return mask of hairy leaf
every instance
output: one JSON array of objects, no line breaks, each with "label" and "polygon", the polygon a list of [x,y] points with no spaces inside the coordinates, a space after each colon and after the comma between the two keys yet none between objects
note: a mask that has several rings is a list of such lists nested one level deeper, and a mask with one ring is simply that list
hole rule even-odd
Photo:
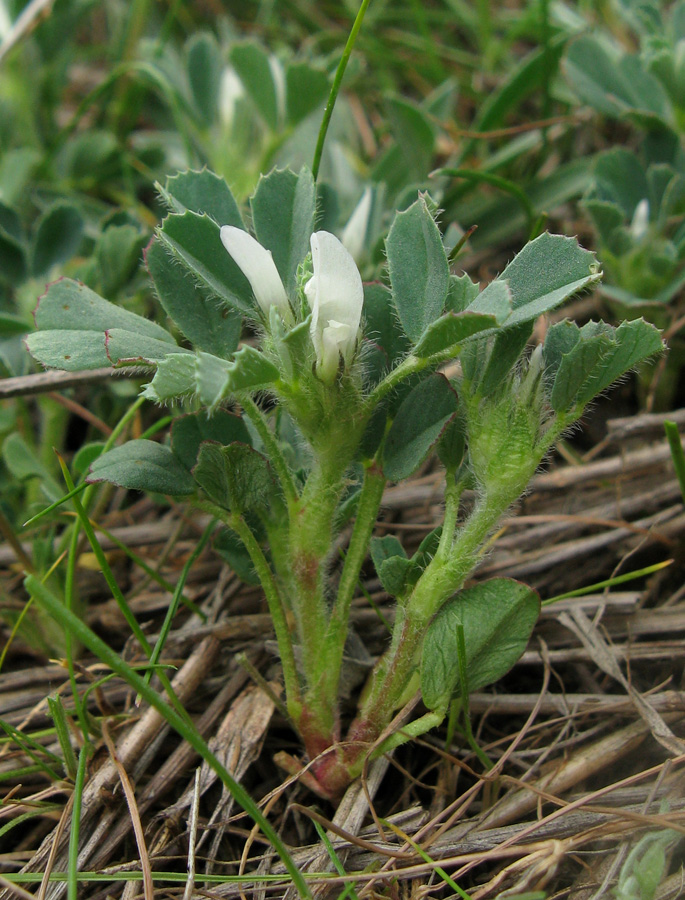
[{"label": "hairy leaf", "polygon": [[463,626],[466,657],[465,664],[469,693],[478,690],[498,680],[515,664],[524,651],[540,612],[540,601],[536,592],[529,587],[511,579],[497,578],[476,585],[460,592],[440,609],[430,626],[425,639],[421,664],[421,686],[424,702],[429,709],[445,710],[459,685],[460,679],[458,641],[458,626]]},{"label": "hairy leaf", "polygon": [[425,330],[444,310],[449,284],[449,268],[440,232],[429,210],[425,198],[421,197],[405,211],[396,215],[386,241],[386,252],[394,302],[401,322],[408,337],[414,342],[418,341]]},{"label": "hairy leaf", "polygon": [[436,443],[446,425],[456,414],[458,402],[456,394],[445,377],[438,374],[431,374],[417,385],[403,401],[388,433],[383,452],[383,469],[389,480],[398,481],[410,476],[422,463]]},{"label": "hairy leaf", "polygon": [[153,491],[170,495],[187,495],[195,492],[195,484],[190,474],[180,463],[169,447],[149,440],[137,439],[115,448],[102,455],[91,465],[88,479],[89,483],[105,481],[128,489],[144,491]]},{"label": "hairy leaf", "polygon": [[193,470],[195,480],[205,493],[216,503],[226,509],[239,514],[266,506],[273,486],[273,481],[268,461],[265,457],[246,444],[235,443],[225,446],[210,442],[205,442],[200,446],[197,463]]}]

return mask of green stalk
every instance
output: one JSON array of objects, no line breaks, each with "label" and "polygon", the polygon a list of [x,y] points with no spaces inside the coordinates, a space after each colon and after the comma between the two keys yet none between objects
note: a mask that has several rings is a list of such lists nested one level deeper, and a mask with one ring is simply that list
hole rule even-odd
[{"label": "green stalk", "polygon": [[312,173],[315,181],[317,179],[327,132],[346,68],[368,7],[371,0],[362,0],[362,2],[349,35],[339,64],[336,71],[325,109],[319,132],[312,165]]},{"label": "green stalk", "polygon": [[78,858],[83,789],[86,775],[86,769],[91,745],[87,743],[81,747],[73,794],[72,819],[69,840],[67,871],[67,900],[77,900],[78,888]]},{"label": "green stalk", "polygon": [[297,491],[288,466],[275,437],[257,404],[248,396],[243,396],[240,401],[242,408],[255,427],[261,439],[277,474],[288,505],[297,501],[298,497]]},{"label": "green stalk", "polygon": [[442,531],[436,556],[445,561],[450,558],[457,525],[457,521],[461,498],[464,487],[463,482],[456,482],[455,472],[447,470],[445,474],[445,504]]},{"label": "green stalk", "polygon": [[322,673],[325,677],[323,692],[335,698],[337,694],[346,636],[348,629],[350,606],[359,578],[361,569],[368,552],[369,542],[376,523],[386,483],[386,478],[377,463],[373,462],[366,467],[355,521],[338,588],[337,596],[330,619],[328,629],[320,656]]},{"label": "green stalk", "polygon": [[[216,520],[212,518],[184,565],[173,592],[172,600],[169,605],[155,645],[150,656],[150,665],[155,667],[160,658],[181,600],[188,575],[193,565],[203,551],[210,538],[216,524]],[[149,668],[144,678],[149,682],[153,669]]]},{"label": "green stalk", "polygon": [[200,501],[196,503],[199,508],[209,512],[237,534],[245,545],[265,595],[273,623],[282,665],[287,702],[290,715],[296,721],[300,711],[301,697],[297,670],[291,636],[287,621],[284,605],[270,566],[256,538],[242,516],[230,512],[208,501]]},{"label": "green stalk", "polygon": [[461,527],[446,559],[437,553],[419,579],[405,606],[398,608],[390,646],[375,668],[369,680],[370,690],[351,729],[351,739],[356,731],[372,741],[387,726],[417,667],[417,657],[428,627],[436,612],[450,596],[459,590],[477,562],[482,545],[504,511],[515,498],[503,491],[500,496],[492,499],[486,496],[481,498],[466,523]]},{"label": "green stalk", "polygon": [[[325,593],[325,561],[330,553],[333,537],[333,521],[342,486],[342,477],[338,466],[331,460],[319,460],[310,473],[299,501],[292,509],[290,520],[290,540],[289,555],[295,591],[292,599],[302,652],[302,662],[308,691],[315,686],[321,664],[320,643],[328,628],[328,618]],[[323,716],[322,727],[328,730],[332,725],[332,708],[316,712],[316,717]]]},{"label": "green stalk", "polygon": [[173,708],[149,685],[138,675],[118,653],[113,650],[62,604],[60,600],[33,576],[26,576],[25,585],[30,593],[34,594],[51,616],[66,629],[72,631],[75,637],[114,672],[124,679],[147,703],[158,711],[172,728],[190,745],[215,772],[239,805],[247,812],[279,855],[301,898],[313,898],[302,874],[297,867],[279,835],[264,816],[247,791],[227,770],[217,759],[192,723]]}]

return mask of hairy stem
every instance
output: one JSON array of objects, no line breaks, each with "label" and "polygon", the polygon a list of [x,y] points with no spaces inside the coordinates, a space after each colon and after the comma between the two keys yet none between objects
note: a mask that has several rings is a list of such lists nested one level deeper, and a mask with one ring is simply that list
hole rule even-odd
[{"label": "hairy stem", "polygon": [[254,401],[248,396],[243,396],[241,400],[241,405],[245,413],[254,425],[263,443],[269,458],[278,476],[280,484],[288,504],[294,503],[298,498],[297,491],[289,469],[275,436],[271,430],[262,412]]},{"label": "hairy stem", "polygon": [[292,718],[297,721],[301,711],[301,695],[292,641],[285,610],[281,596],[270,566],[256,538],[242,516],[230,512],[208,501],[200,501],[195,504],[200,508],[209,512],[237,534],[245,545],[264,592],[272,619],[281,658],[288,709]]},{"label": "hairy stem", "polygon": [[366,467],[355,521],[338,588],[336,600],[331,615],[321,657],[321,672],[323,676],[322,691],[332,697],[337,695],[346,637],[348,629],[350,606],[363,564],[368,552],[369,543],[378,515],[386,482],[383,472],[374,461]]}]

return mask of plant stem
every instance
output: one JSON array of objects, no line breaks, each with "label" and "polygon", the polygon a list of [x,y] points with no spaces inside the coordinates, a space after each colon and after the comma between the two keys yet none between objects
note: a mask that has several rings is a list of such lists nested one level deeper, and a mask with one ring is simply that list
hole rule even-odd
[{"label": "plant stem", "polygon": [[282,599],[269,564],[259,544],[242,516],[232,513],[208,501],[197,501],[196,505],[221,521],[239,536],[247,550],[264,592],[272,619],[280,654],[289,713],[296,722],[299,716],[301,704],[301,696],[291,636]]},{"label": "plant stem", "polygon": [[423,370],[428,364],[426,360],[410,355],[403,360],[399,365],[390,372],[385,377],[374,389],[368,397],[366,401],[366,407],[369,413],[373,411],[380,401],[403,380],[411,375]]},{"label": "plant stem", "polygon": [[464,486],[462,482],[457,482],[453,471],[445,471],[445,505],[442,530],[436,556],[446,561],[451,553],[457,524],[457,520],[461,498]]},{"label": "plant stem", "polygon": [[361,569],[368,552],[369,542],[376,522],[384,491],[386,479],[381,469],[375,462],[371,462],[365,470],[356,518],[344,563],[334,607],[331,616],[321,656],[321,664],[325,677],[325,692],[333,697],[337,696],[339,679],[348,627],[350,607]]},{"label": "plant stem", "polygon": [[241,397],[241,405],[245,413],[249,417],[263,442],[269,457],[279,478],[288,505],[297,501],[298,495],[290,471],[276,439],[267,422],[262,412],[254,401],[249,396]]},{"label": "plant stem", "polygon": [[389,723],[418,664],[417,658],[429,624],[444,602],[461,587],[477,562],[482,545],[503,512],[515,498],[503,493],[495,498],[482,496],[468,519],[459,531],[446,558],[438,553],[425,569],[404,606],[398,607],[390,647],[376,665],[369,679],[370,688],[357,717],[351,727],[348,740],[373,742]]},{"label": "plant stem", "polygon": [[319,132],[312,165],[312,172],[315,182],[318,176],[325,141],[331,118],[347,65],[369,4],[371,0],[362,0],[360,7],[347,40],[341,59],[336,71],[325,109]]}]

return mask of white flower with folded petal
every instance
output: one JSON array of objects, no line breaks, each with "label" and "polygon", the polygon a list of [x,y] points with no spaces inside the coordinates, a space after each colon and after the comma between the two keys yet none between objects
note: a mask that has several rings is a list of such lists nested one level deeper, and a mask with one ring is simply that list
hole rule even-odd
[{"label": "white flower with folded petal", "polygon": [[305,291],[312,313],[310,332],[316,355],[316,373],[320,380],[330,384],[335,378],[342,358],[345,365],[349,365],[356,350],[363,304],[363,288],[360,274],[351,255],[334,235],[321,230],[311,236],[313,276],[306,284]]},{"label": "white flower with folded petal", "polygon": [[285,321],[292,321],[292,315],[286,292],[270,251],[265,248],[254,238],[243,229],[233,226],[223,226],[220,231],[221,242],[250,283],[256,300],[268,319],[271,307],[275,306]]}]

